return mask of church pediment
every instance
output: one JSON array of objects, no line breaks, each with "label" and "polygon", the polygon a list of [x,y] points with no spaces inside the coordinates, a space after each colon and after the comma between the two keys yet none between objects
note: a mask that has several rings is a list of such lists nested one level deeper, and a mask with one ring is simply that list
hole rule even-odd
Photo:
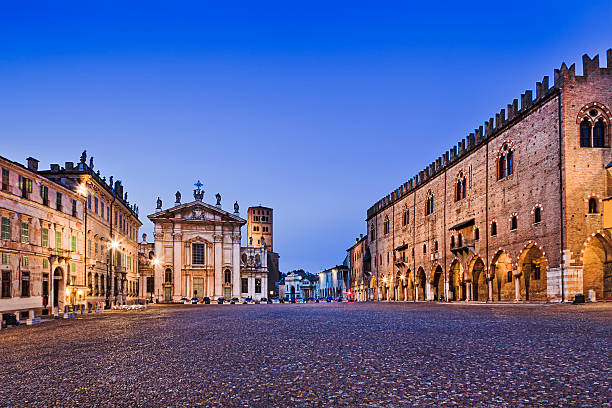
[{"label": "church pediment", "polygon": [[212,205],[199,201],[195,201],[189,203],[181,204],[166,210],[162,210],[148,216],[151,221],[154,221],[168,219],[178,219],[200,221],[222,221],[239,223],[243,225],[247,221],[237,215],[230,213]]},{"label": "church pediment", "polygon": [[202,243],[212,245],[212,243],[204,238],[200,236],[196,236],[194,237],[184,241],[187,244],[198,243]]}]

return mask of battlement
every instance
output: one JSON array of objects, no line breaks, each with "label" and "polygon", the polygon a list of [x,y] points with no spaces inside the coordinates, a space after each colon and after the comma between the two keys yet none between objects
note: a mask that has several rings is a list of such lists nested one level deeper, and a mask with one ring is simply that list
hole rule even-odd
[{"label": "battlement", "polygon": [[487,120],[480,126],[420,172],[408,181],[369,208],[367,212],[367,219],[369,219],[397,200],[426,183],[430,179],[446,168],[452,165],[477,148],[487,140],[496,136],[508,127],[521,120],[535,107],[548,100],[550,96],[556,94],[568,84],[580,81],[584,81],[593,76],[612,75],[612,49],[608,49],[606,54],[607,58],[607,65],[604,69],[599,67],[599,55],[590,58],[587,54],[583,55],[583,76],[575,76],[575,63],[568,67],[564,61],[560,68],[554,70],[554,83],[552,87],[549,86],[549,76],[544,76],[541,82],[535,82],[535,100],[533,94],[533,90],[526,90],[520,97],[520,109],[519,106],[519,99],[515,99],[503,109]]}]

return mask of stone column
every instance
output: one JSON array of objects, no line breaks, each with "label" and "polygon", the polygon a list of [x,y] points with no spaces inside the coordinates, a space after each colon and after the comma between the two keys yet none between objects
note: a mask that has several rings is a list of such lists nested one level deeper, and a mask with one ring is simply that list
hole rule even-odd
[{"label": "stone column", "polygon": [[493,287],[492,276],[489,274],[487,274],[487,278],[488,294],[488,301],[493,301]]},{"label": "stone column", "polygon": [[473,296],[472,289],[472,282],[470,281],[466,281],[466,301],[472,301],[472,294]]},{"label": "stone column", "polygon": [[[163,247],[163,234],[155,231],[154,236],[155,243],[154,244],[154,252],[156,257],[159,261],[159,265],[153,265],[154,288],[153,287],[154,297],[160,303],[163,299],[164,294],[163,291],[163,285],[165,278],[164,274],[165,270],[164,267],[169,260],[165,259],[165,255]],[[156,229],[158,228],[156,225]]]},{"label": "stone column", "polygon": [[222,295],[223,269],[222,271],[223,263],[223,237],[221,233],[220,227],[217,227],[216,233],[213,237],[214,243],[214,258],[215,262],[214,267],[214,297],[221,297]]},{"label": "stone column", "polygon": [[520,272],[516,271],[513,271],[515,287],[515,301],[521,301],[521,296],[520,289],[521,291],[520,284]]},{"label": "stone column", "polygon": [[186,292],[186,288],[184,285],[185,281],[182,275],[183,258],[182,253],[183,244],[182,239],[182,233],[180,231],[173,233],[174,242],[173,249],[173,261],[174,266],[173,275],[174,290],[172,296],[173,301],[179,301],[182,296],[187,296]]},{"label": "stone column", "polygon": [[[232,235],[232,266],[233,296],[239,298],[241,297],[241,276],[240,253],[240,241],[241,235],[236,233]],[[262,258],[262,262],[264,261]],[[267,291],[267,285],[266,288]]]}]

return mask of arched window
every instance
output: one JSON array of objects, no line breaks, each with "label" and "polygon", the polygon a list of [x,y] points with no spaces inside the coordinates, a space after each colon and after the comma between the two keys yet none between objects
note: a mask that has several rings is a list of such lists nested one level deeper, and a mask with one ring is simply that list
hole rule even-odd
[{"label": "arched window", "polygon": [[479,240],[479,228],[475,228],[474,231],[474,240]]},{"label": "arched window", "polygon": [[457,178],[455,190],[455,200],[458,201],[466,197],[466,178],[463,173],[462,171],[458,174]]},{"label": "arched window", "polygon": [[535,207],[534,212],[534,223],[540,223],[541,221],[541,208],[539,207]]},{"label": "arched window", "polygon": [[426,254],[426,244],[424,244],[423,247],[423,254]]},{"label": "arched window", "polygon": [[605,133],[605,125],[602,118],[598,118],[600,119],[595,123],[593,130],[593,147],[604,147]]},{"label": "arched window", "polygon": [[579,131],[580,147],[604,148],[610,144],[606,141],[607,134],[606,134],[609,121],[610,112],[601,105],[595,103],[583,107],[579,113],[577,123],[580,123]]},{"label": "arched window", "polygon": [[597,202],[596,198],[592,197],[591,197],[588,202],[588,211],[590,214],[594,214],[598,213],[597,208]]},{"label": "arched window", "polygon": [[172,270],[170,269],[166,269],[165,272],[165,282],[167,283],[171,283],[172,281]]},{"label": "arched window", "polygon": [[433,199],[433,195],[430,190],[429,192],[428,190],[428,194],[426,202],[425,215],[429,215],[433,213],[433,204],[434,206]]},{"label": "arched window", "polygon": [[514,163],[513,156],[513,151],[508,143],[504,143],[498,154],[497,165],[497,172],[498,180],[504,179],[506,177],[513,174]]},{"label": "arched window", "polygon": [[455,244],[455,237],[453,236],[451,236],[451,238],[450,242],[451,248],[454,248]]},{"label": "arched window", "polygon": [[458,234],[457,245],[459,248],[462,247],[462,234],[460,234],[462,233]]},{"label": "arched window", "polygon": [[494,220],[491,224],[491,236],[496,236],[497,234],[497,225],[495,221]]},{"label": "arched window", "polygon": [[409,211],[406,207],[403,212],[402,223],[403,226],[405,226],[409,224]]},{"label": "arched window", "polygon": [[227,283],[231,283],[231,271],[228,269],[226,269],[224,273],[224,282]]},{"label": "arched window", "polygon": [[385,216],[384,225],[384,229],[383,227],[384,233],[385,235],[389,233],[390,228],[390,224],[388,216]]},{"label": "arched window", "polygon": [[588,119],[586,118],[584,119],[583,119],[580,125],[580,146],[583,147],[591,147],[591,125]]},{"label": "arched window", "polygon": [[515,215],[514,214],[511,218],[511,230],[516,230],[517,228],[517,216]]}]

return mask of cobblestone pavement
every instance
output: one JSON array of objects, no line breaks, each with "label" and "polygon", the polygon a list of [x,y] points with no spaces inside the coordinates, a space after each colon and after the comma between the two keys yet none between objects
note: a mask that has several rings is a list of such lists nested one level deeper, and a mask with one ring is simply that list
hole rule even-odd
[{"label": "cobblestone pavement", "polygon": [[612,407],[612,305],[471,305],[358,303],[354,304],[204,305],[156,306],[142,312],[117,312],[76,319],[51,321],[34,327],[22,327],[0,331],[0,406],[114,406],[337,407],[535,407]]}]

